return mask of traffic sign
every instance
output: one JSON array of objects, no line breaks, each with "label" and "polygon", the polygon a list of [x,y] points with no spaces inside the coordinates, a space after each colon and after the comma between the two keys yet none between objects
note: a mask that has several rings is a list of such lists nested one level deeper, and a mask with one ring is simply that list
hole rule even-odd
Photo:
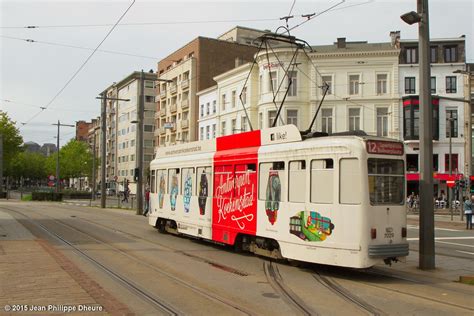
[{"label": "traffic sign", "polygon": [[49,181],[48,184],[49,187],[51,187],[55,186],[55,182],[53,181]]},{"label": "traffic sign", "polygon": [[48,178],[49,181],[54,181],[55,180],[55,176],[53,175],[49,175]]},{"label": "traffic sign", "polygon": [[447,180],[446,182],[448,187],[451,188],[453,188],[455,185],[455,180]]}]

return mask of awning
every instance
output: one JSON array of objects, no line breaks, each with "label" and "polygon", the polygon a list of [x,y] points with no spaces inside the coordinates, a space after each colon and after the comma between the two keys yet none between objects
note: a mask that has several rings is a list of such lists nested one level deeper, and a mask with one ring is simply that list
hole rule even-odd
[{"label": "awning", "polygon": [[[449,174],[445,173],[434,173],[432,178],[439,180],[439,181],[456,180],[460,180],[463,178],[463,174],[454,174],[450,176]],[[407,173],[406,176],[406,180],[409,181],[419,181],[420,179],[420,174],[418,173]],[[471,180],[474,180],[474,176],[471,176]]]}]

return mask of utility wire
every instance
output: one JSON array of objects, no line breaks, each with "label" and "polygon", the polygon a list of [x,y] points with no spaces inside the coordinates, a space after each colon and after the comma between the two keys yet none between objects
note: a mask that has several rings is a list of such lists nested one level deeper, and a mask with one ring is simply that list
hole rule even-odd
[{"label": "utility wire", "polygon": [[[5,38],[15,40],[24,41],[30,43],[36,43],[55,46],[65,47],[86,50],[90,50],[94,51],[94,48],[85,47],[66,44],[57,43],[51,42],[41,41],[30,39],[21,38],[15,37],[10,36],[0,35],[1,38]],[[108,50],[101,50],[97,49],[96,51],[98,52],[114,54],[121,55],[136,57],[151,59],[155,60],[160,59],[157,57],[147,56],[128,53]]]},{"label": "utility wire", "polygon": [[28,120],[26,121],[26,125],[27,124],[39,115],[53,103],[57,98],[66,88],[79,73],[85,66],[99,48],[103,43],[109,36],[118,24],[123,18],[126,14],[131,8],[134,4],[136,0],[133,0],[133,1],[123,14],[120,17],[114,25],[109,31],[104,38],[97,46],[94,50],[82,64],[69,80],[66,83],[58,92],[46,105],[43,109]]},{"label": "utility wire", "polygon": [[288,30],[288,32],[289,32],[298,27],[323,14],[335,8],[345,2],[345,0],[341,0],[340,2],[332,6],[327,9],[320,12],[319,13],[308,16],[307,20],[304,21],[296,25]]},{"label": "utility wire", "polygon": [[[251,19],[229,20],[206,20],[184,21],[156,22],[149,22],[127,23],[123,23],[119,26],[135,26],[158,25],[170,25],[193,24],[199,24],[222,23],[229,23],[252,22],[256,22],[275,21],[280,20],[277,18],[268,18],[264,19]],[[75,24],[71,25],[40,25],[18,26],[1,26],[0,29],[27,29],[50,28],[67,28],[90,27],[103,27],[112,26],[115,24]]]},{"label": "utility wire", "polygon": [[292,5],[288,14],[288,16],[291,16],[291,14],[293,10],[294,6],[296,2],[296,0],[293,0],[293,1]]}]

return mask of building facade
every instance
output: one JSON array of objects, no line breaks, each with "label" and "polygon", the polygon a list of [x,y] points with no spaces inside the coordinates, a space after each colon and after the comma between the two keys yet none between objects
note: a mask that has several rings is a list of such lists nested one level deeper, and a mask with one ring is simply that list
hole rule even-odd
[{"label": "building facade", "polygon": [[199,102],[199,114],[198,123],[199,129],[198,140],[213,139],[217,137],[218,133],[217,129],[219,125],[219,108],[217,105],[217,85],[211,87],[198,92],[197,94]]},{"label": "building facade", "polygon": [[[435,195],[445,197],[448,193],[446,182],[451,174],[459,179],[470,173],[470,154],[465,154],[469,144],[468,138],[470,122],[470,112],[466,114],[465,97],[465,88],[463,75],[457,72],[465,69],[465,37],[445,39],[432,39],[430,43],[431,87],[433,114],[433,160]],[[404,141],[406,150],[407,178],[407,191],[418,193],[419,169],[420,162],[419,151],[419,70],[418,63],[419,59],[418,44],[417,40],[401,40],[401,44],[399,80],[401,98],[399,114],[403,122],[400,138]]]},{"label": "building facade", "polygon": [[253,60],[253,56],[256,51],[254,46],[233,42],[202,37],[198,37],[165,58],[158,63],[159,80],[168,81],[159,83],[159,97],[157,101],[156,127],[155,140],[160,147],[183,142],[193,141],[199,139],[199,126],[197,122],[199,118],[199,101],[197,92],[215,85],[213,77],[238,66],[245,61]]}]

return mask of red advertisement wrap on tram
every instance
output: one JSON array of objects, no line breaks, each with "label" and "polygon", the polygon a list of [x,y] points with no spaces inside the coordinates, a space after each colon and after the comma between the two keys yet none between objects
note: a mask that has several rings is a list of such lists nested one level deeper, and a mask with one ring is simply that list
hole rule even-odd
[{"label": "red advertisement wrap on tram", "polygon": [[256,235],[257,225],[257,180],[258,150],[260,146],[260,131],[248,132],[250,133],[232,135],[228,137],[218,138],[216,145],[216,153],[214,157],[214,179],[212,229],[212,240],[228,244],[234,244],[235,238],[239,233],[254,236]]}]

